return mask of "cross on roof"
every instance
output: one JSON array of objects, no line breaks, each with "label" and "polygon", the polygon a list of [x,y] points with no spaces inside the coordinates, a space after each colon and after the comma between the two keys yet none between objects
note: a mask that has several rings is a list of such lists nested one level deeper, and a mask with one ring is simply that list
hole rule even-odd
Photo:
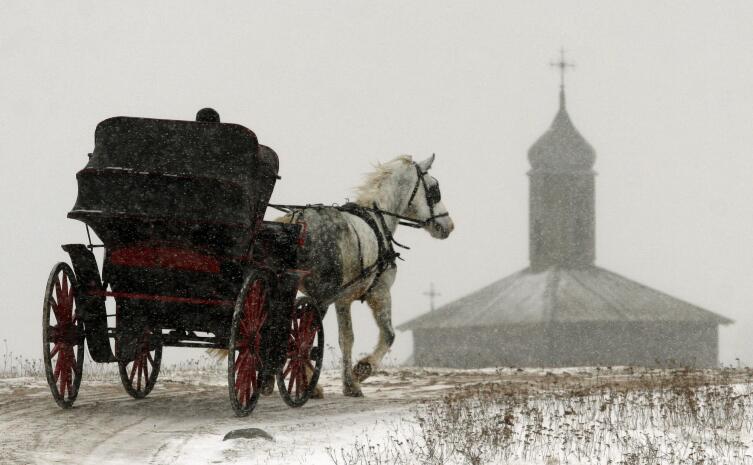
[{"label": "cross on roof", "polygon": [[560,60],[557,62],[551,62],[549,66],[559,67],[561,75],[560,74],[561,81],[561,85],[560,83],[561,88],[564,88],[564,80],[565,72],[567,68],[575,68],[575,63],[569,63],[565,61],[565,52],[564,48],[560,48]]},{"label": "cross on roof", "polygon": [[434,284],[432,281],[430,284],[430,290],[426,292],[423,293],[423,295],[429,296],[430,300],[430,310],[433,311],[435,310],[434,297],[441,295],[441,294],[435,291]]}]

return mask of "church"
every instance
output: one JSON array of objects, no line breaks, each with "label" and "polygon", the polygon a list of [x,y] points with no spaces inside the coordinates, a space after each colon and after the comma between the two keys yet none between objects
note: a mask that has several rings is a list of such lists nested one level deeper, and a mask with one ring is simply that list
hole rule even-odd
[{"label": "church", "polygon": [[557,64],[562,74],[558,111],[550,127],[529,149],[529,266],[455,301],[398,326],[398,330],[413,331],[413,363],[418,366],[469,368],[496,366],[611,366],[615,365],[712,367],[718,365],[718,326],[733,323],[729,319],[661,292],[595,265],[595,150],[574,126],[566,108],[564,73],[567,64],[563,59]]}]

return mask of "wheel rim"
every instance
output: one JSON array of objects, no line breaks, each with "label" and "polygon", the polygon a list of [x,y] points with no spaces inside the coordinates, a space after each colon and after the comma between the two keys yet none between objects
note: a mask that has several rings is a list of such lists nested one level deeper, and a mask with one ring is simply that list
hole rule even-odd
[{"label": "wheel rim", "polygon": [[323,333],[322,324],[317,308],[313,303],[303,300],[296,303],[291,316],[285,362],[278,376],[278,387],[286,402],[293,407],[302,405],[307,401],[316,386],[321,368],[322,360]]},{"label": "wheel rim", "polygon": [[133,360],[128,362],[120,361],[119,364],[121,379],[126,390],[132,397],[139,399],[143,398],[150,393],[156,382],[160,369],[162,349],[162,344],[159,342],[154,342],[154,337],[159,331],[154,331],[149,328],[145,328],[139,338],[136,351]]},{"label": "wheel rim", "polygon": [[266,302],[266,288],[265,283],[261,278],[251,279],[246,288],[246,292],[234,314],[230,345],[232,354],[229,358],[229,377],[231,392],[231,399],[237,414],[241,415],[249,413],[254,407],[259,395],[260,374],[263,368],[263,361],[261,356],[262,344],[262,329],[267,319]]},{"label": "wheel rim", "polygon": [[53,395],[57,403],[63,407],[70,407],[77,396],[82,374],[84,340],[81,322],[78,313],[76,298],[76,282],[72,270],[65,264],[55,265],[48,281],[43,309],[43,350],[47,379]]}]

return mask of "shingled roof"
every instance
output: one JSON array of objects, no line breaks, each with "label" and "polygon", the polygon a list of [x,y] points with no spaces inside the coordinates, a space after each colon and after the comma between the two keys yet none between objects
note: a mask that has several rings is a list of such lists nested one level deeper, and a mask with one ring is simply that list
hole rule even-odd
[{"label": "shingled roof", "polygon": [[534,273],[528,268],[495,282],[475,292],[398,326],[402,330],[504,325],[522,323],[603,321],[626,322],[668,321],[719,324],[732,324],[732,320],[658,291],[607,270],[594,266],[572,269],[553,267],[541,272]]}]

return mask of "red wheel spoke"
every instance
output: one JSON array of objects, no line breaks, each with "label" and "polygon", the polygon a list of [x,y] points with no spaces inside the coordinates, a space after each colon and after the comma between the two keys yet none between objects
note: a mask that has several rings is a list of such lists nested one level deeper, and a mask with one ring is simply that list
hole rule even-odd
[{"label": "red wheel spoke", "polygon": [[58,360],[58,367],[59,365],[58,374],[58,383],[60,396],[63,397],[65,396],[65,387],[67,384],[66,379],[68,371],[66,365],[67,351],[63,351],[61,355]]},{"label": "red wheel spoke", "polygon": [[73,380],[73,373],[70,373],[68,377],[67,376],[66,384],[67,390],[69,397],[71,396],[73,392],[73,388],[72,384]]},{"label": "red wheel spoke", "polygon": [[53,375],[56,382],[59,378],[62,367],[62,363],[61,361],[64,356],[64,351],[56,361],[56,363]]},{"label": "red wheel spoke", "polygon": [[[67,345],[62,352],[58,360],[60,369],[59,374],[59,380],[58,380],[60,396],[64,399],[66,390],[71,385],[70,380],[73,358],[72,350]],[[69,390],[69,396],[70,394],[70,388]]]},{"label": "red wheel spoke", "polygon": [[60,351],[61,345],[60,343],[56,342],[53,348],[50,352],[50,357],[51,359],[55,357],[58,353]]},{"label": "red wheel spoke", "polygon": [[66,304],[67,303],[68,291],[68,279],[66,274],[63,274],[62,285],[62,296],[67,299],[66,300]]},{"label": "red wheel spoke", "polygon": [[59,389],[58,387],[60,397],[65,399],[65,390],[68,384],[65,376],[61,372],[61,376],[59,382]]}]

